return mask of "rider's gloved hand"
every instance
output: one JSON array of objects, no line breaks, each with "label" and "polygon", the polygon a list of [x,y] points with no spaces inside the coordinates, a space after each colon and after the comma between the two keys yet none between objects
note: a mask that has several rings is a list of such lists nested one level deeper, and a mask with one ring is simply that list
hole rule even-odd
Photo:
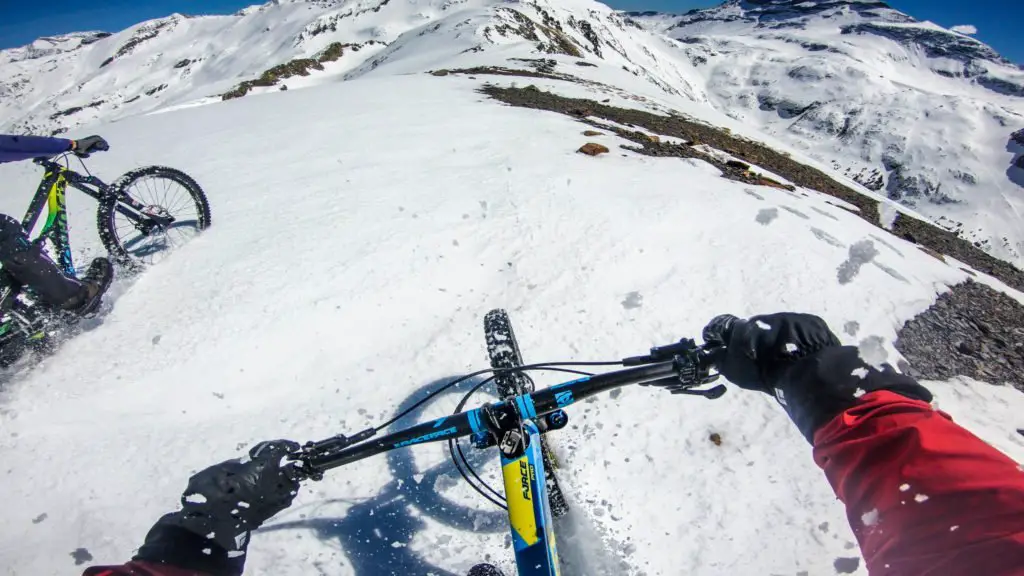
[{"label": "rider's gloved hand", "polygon": [[109,150],[109,145],[101,136],[93,135],[82,139],[72,141],[72,146],[71,151],[78,156],[86,157],[94,152]]},{"label": "rider's gloved hand", "polygon": [[717,362],[720,373],[733,383],[743,388],[773,393],[779,378],[798,360],[827,348],[841,346],[840,342],[821,318],[812,315],[792,313],[779,313],[770,315],[758,316],[745,320],[729,315],[720,315],[711,320],[702,332],[705,342],[721,344],[727,346]]},{"label": "rider's gloved hand", "polygon": [[706,343],[724,346],[716,355],[714,361],[721,374],[731,382],[743,388],[765,392],[774,395],[806,438],[811,441],[816,430],[841,412],[855,405],[858,398],[871,391],[888,390],[910,398],[931,402],[932,396],[929,391],[907,376],[898,374],[888,363],[876,368],[863,361],[856,346],[843,346],[821,317],[790,312],[751,317],[747,321],[730,315],[722,315],[712,319],[704,329],[703,336]]},{"label": "rider's gloved hand", "polygon": [[162,517],[151,530],[135,559],[166,564],[210,574],[242,574],[250,532],[291,504],[300,486],[288,467],[282,466],[283,457],[299,449],[298,443],[285,440],[261,442],[251,449],[248,458],[228,460],[205,469],[192,476],[182,497],[182,509]]}]

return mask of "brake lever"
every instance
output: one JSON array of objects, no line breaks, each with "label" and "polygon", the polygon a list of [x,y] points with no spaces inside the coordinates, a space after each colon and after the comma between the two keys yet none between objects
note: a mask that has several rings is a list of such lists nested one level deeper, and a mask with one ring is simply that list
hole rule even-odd
[{"label": "brake lever", "polygon": [[[679,343],[667,346],[652,348],[650,358],[659,361],[665,360],[664,356],[671,353],[676,375],[642,384],[648,386],[656,386],[664,388],[673,394],[682,394],[700,396],[709,399],[718,399],[727,392],[726,386],[720,384],[707,389],[696,388],[714,382],[719,379],[719,374],[710,372],[714,366],[714,358],[721,351],[722,347],[697,346],[692,339],[683,339]],[[643,357],[633,357],[638,361]]]}]

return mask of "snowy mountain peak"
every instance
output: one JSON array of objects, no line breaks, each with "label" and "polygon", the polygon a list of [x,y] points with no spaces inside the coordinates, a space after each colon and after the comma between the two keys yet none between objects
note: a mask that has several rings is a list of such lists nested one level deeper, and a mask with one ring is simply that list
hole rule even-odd
[{"label": "snowy mountain peak", "polygon": [[0,66],[7,63],[44,58],[49,56],[72,51],[96,42],[111,35],[107,32],[97,31],[79,32],[53,36],[41,37],[27,45],[16,48],[0,50]]}]

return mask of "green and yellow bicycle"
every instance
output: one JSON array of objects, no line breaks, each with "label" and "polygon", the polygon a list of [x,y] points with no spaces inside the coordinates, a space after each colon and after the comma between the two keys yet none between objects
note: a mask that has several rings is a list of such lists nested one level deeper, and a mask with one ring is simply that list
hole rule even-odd
[{"label": "green and yellow bicycle", "polygon": [[[66,206],[66,192],[69,186],[97,200],[96,225],[100,240],[114,261],[125,271],[137,271],[144,265],[153,263],[209,226],[211,219],[209,203],[203,190],[189,175],[177,169],[160,166],[149,166],[130,171],[110,184],[91,174],[82,159],[89,155],[79,155],[85,175],[70,169],[69,152],[53,158],[38,158],[33,161],[44,169],[43,177],[21,222],[24,229],[31,235],[45,209],[48,213],[41,229],[32,241],[51,250],[59,267],[67,276],[76,277],[76,270],[73,259]],[[30,350],[46,352],[54,345],[56,333],[67,328],[69,324],[67,315],[43,305],[31,291],[0,270],[0,367],[7,367]]]}]

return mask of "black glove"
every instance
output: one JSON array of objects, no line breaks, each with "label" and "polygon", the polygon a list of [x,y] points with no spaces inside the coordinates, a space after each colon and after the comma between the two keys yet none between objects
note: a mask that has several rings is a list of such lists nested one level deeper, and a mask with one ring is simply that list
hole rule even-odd
[{"label": "black glove", "polygon": [[297,443],[285,440],[261,442],[251,449],[248,458],[228,460],[205,469],[192,476],[182,497],[182,510],[166,515],[160,519],[150,532],[135,559],[168,564],[214,574],[241,574],[250,533],[276,514],[291,505],[299,486],[290,469],[282,466],[282,458],[300,448]]},{"label": "black glove", "polygon": [[748,320],[743,320],[731,315],[721,315],[712,319],[702,332],[706,343],[724,345],[725,349],[715,360],[720,373],[733,383],[743,388],[772,393],[780,376],[798,360],[826,348],[842,345],[821,317],[806,314],[788,313],[778,313],[773,315],[755,316]]},{"label": "black glove", "polygon": [[879,390],[888,390],[910,398],[930,402],[932,394],[911,378],[900,374],[886,363],[879,370],[863,361],[856,346],[843,346],[820,317],[794,313],[776,313],[743,320],[729,315],[717,316],[704,328],[703,336],[706,343],[725,346],[712,359],[725,379],[743,388],[765,392],[774,395],[806,438],[813,443],[814,432],[841,412],[853,406],[859,397],[868,392]]},{"label": "black glove", "polygon": [[80,157],[88,157],[91,153],[109,150],[109,145],[101,136],[93,135],[85,138],[73,141],[72,152]]}]

